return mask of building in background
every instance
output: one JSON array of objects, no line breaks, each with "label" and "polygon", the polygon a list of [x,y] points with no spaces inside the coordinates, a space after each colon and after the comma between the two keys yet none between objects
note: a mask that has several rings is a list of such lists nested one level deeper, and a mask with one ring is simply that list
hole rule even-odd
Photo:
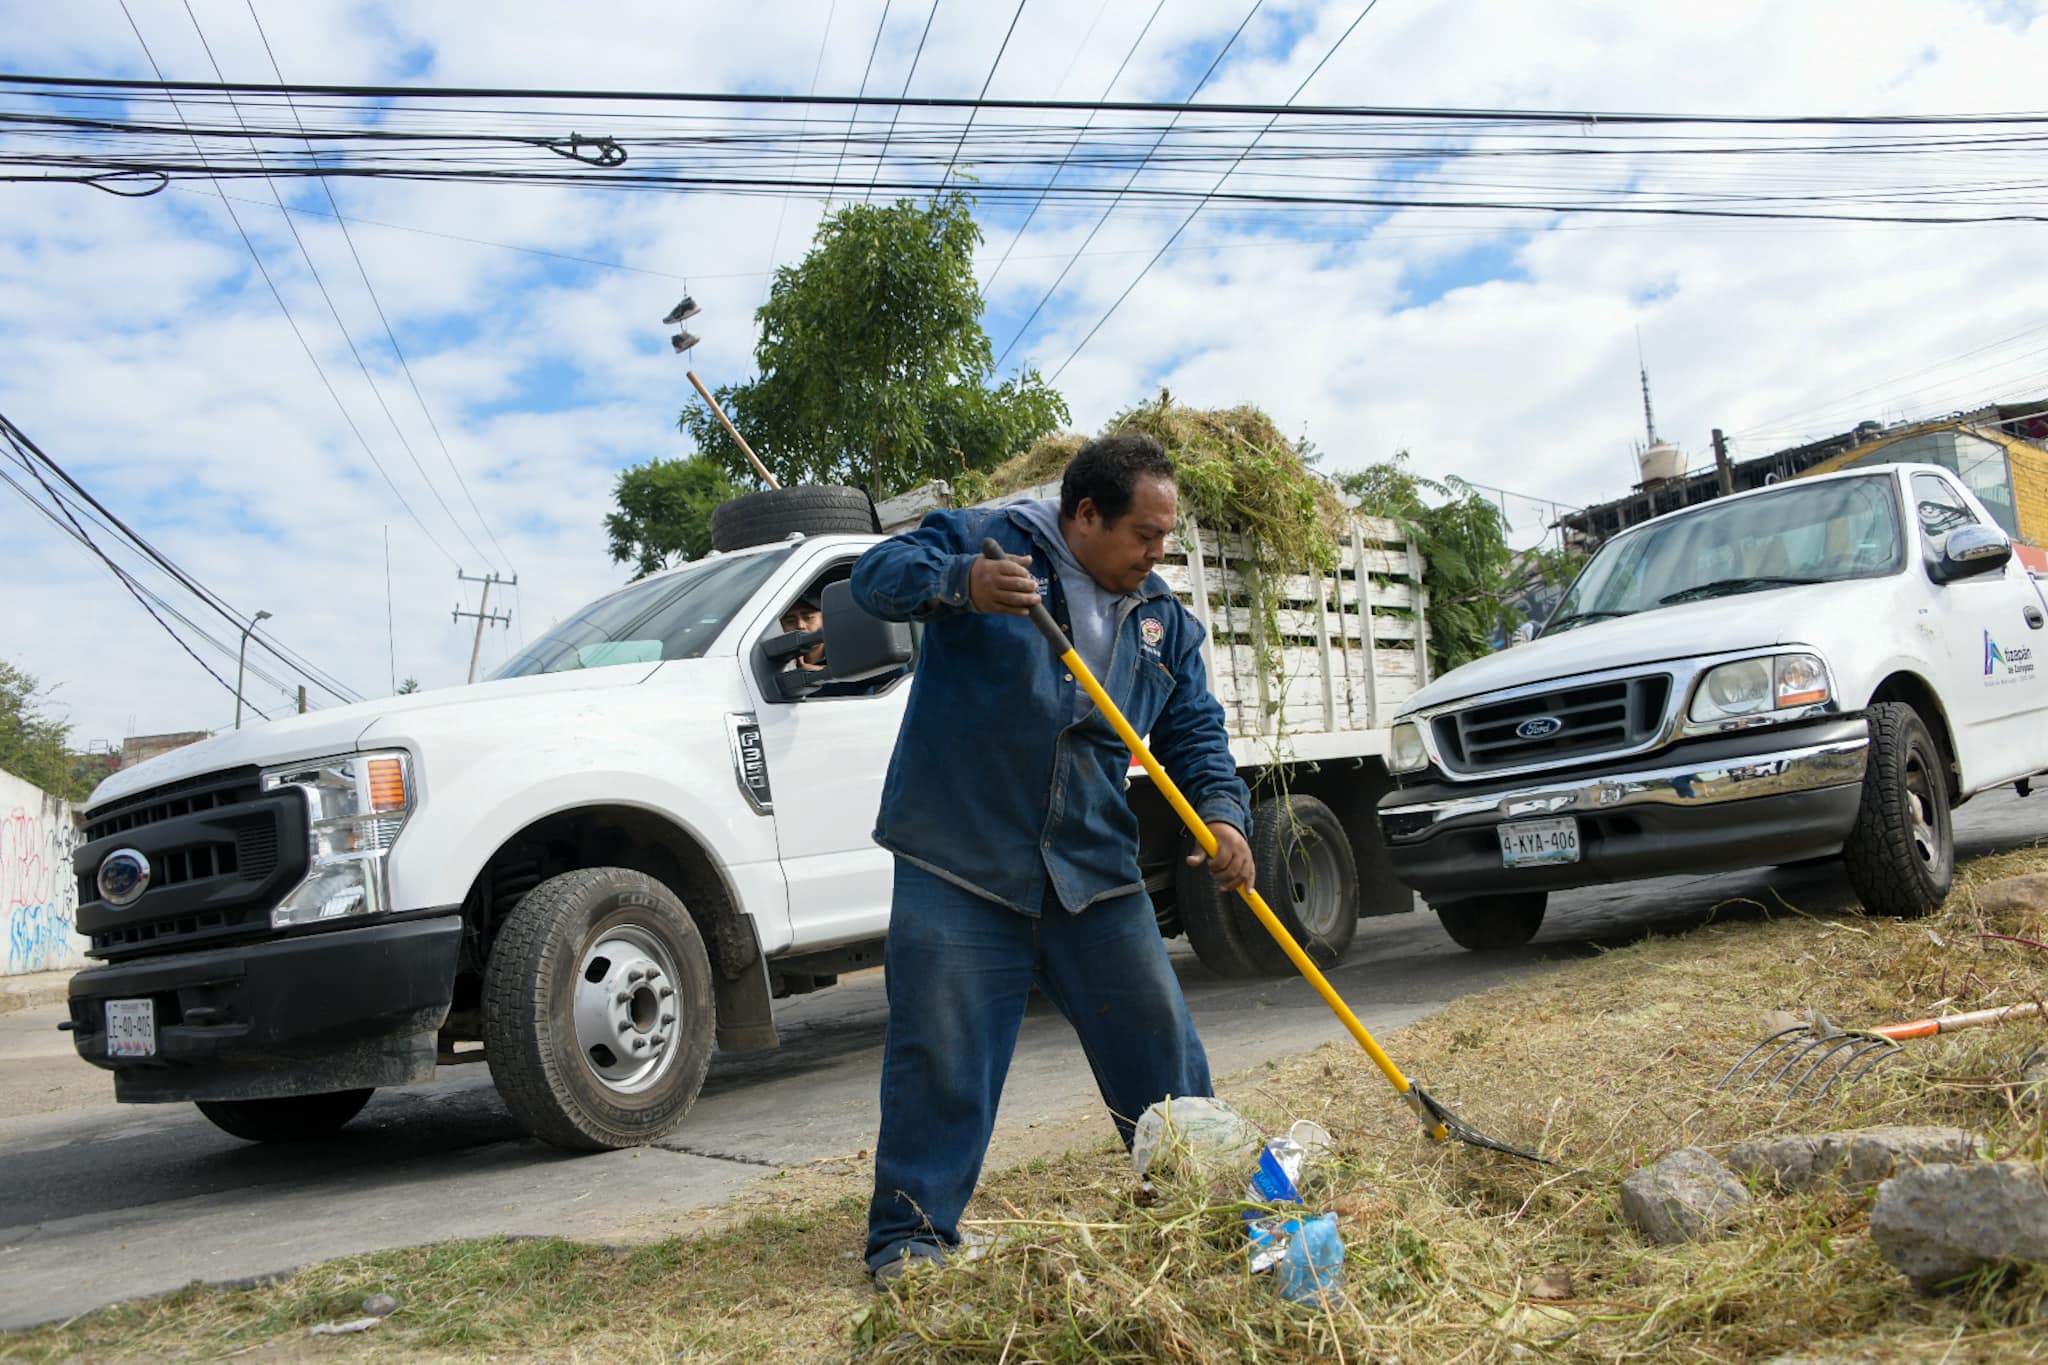
[{"label": "building in background", "polygon": [[1955,472],[1978,496],[2016,546],[2019,557],[2036,572],[2048,572],[2048,430],[2048,399],[2016,404],[1995,404],[1935,421],[1887,426],[1868,420],[1847,432],[1768,455],[1689,473],[1674,469],[1670,460],[1642,462],[1643,481],[1627,496],[1567,514],[1556,523],[1568,547],[1588,553],[1619,531],[1662,514],[1712,500],[1727,491],[1745,491],[1803,475],[1891,462],[1936,464]]}]

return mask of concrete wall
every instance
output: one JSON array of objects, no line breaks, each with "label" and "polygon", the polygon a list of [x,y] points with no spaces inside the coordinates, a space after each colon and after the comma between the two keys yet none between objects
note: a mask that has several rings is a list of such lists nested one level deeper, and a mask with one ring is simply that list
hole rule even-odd
[{"label": "concrete wall", "polygon": [[71,805],[6,772],[0,770],[0,929],[0,976],[84,966],[87,940],[76,932],[77,886],[71,856],[81,836]]}]

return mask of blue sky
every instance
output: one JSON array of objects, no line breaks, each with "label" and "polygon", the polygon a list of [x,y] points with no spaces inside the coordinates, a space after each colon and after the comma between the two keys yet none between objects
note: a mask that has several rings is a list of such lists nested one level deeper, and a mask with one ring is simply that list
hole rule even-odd
[{"label": "blue sky", "polygon": [[[0,184],[0,408],[164,550],[243,610],[269,609],[275,636],[373,696],[401,676],[447,686],[467,667],[469,635],[448,613],[476,596],[455,572],[518,571],[514,626],[486,642],[489,663],[621,580],[601,532],[613,479],[629,464],[688,453],[673,421],[689,390],[657,320],[687,288],[704,306],[693,363],[712,385],[747,378],[765,272],[799,258],[819,219],[816,201],[337,181],[332,188],[427,404],[416,401],[318,187],[288,186],[298,229],[376,385],[366,384],[263,182],[237,181],[227,192],[348,413],[326,393],[213,191],[202,182],[132,201],[71,187]],[[1257,210],[1207,208],[1060,377],[1080,429],[1166,387],[1194,404],[1259,403],[1343,470],[1408,450],[1418,467],[1570,506],[1623,492],[1640,432],[1637,333],[1655,381],[1660,431],[1701,459],[1716,425],[1747,455],[1855,424],[2048,388],[2048,300],[2040,226],[1916,228],[1598,220],[1429,210]],[[2025,108],[2048,61],[2042,6],[1993,0],[1821,0],[1795,7],[1739,0],[1705,10],[1581,0],[1541,6],[1382,0],[1303,95],[1306,102],[1549,108],[1874,112]],[[866,64],[883,0],[616,4],[599,23],[583,11],[507,0],[255,2],[287,80],[806,92],[853,93]],[[12,587],[0,654],[56,685],[82,740],[225,724],[234,702],[144,616],[106,570],[0,489]],[[1036,216],[988,295],[987,327],[999,351],[1065,265],[1073,267],[1009,363],[1061,364],[1184,216],[1184,209],[1126,202],[1075,259],[1100,207],[1053,201]],[[1153,7],[1105,0],[1029,0],[989,90],[997,98],[1097,98]],[[973,95],[987,77],[1014,5],[893,4],[868,89],[901,91],[928,13],[934,17],[910,93]],[[1281,101],[1358,16],[1363,0],[1271,0],[1202,93],[1219,101]],[[45,74],[142,76],[149,68],[116,0],[18,8],[0,36],[0,68]],[[1245,15],[1246,0],[1171,0],[1115,90],[1118,98],[1181,98]],[[230,78],[271,79],[245,0],[194,0],[194,13]],[[129,0],[136,22],[168,76],[212,76],[182,3]],[[989,208],[981,278],[1011,245],[1023,208]],[[1654,166],[1585,169],[1594,184],[1656,183]],[[1510,503],[1519,536],[1542,533],[1535,503]],[[1398,177],[1436,182],[1451,163],[1419,160]],[[134,667],[107,668],[109,638],[137,652]],[[368,443],[424,529],[371,466]]]}]

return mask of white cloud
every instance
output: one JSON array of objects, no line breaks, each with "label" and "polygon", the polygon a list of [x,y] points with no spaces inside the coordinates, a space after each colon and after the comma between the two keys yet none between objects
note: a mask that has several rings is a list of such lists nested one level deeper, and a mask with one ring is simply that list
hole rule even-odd
[{"label": "white cloud", "polygon": [[[1205,211],[1060,378],[1081,426],[1166,385],[1190,403],[1258,402],[1345,468],[1409,449],[1419,467],[1576,504],[1622,492],[1639,423],[1634,334],[1641,327],[1663,432],[1698,453],[1719,425],[1748,453],[1877,417],[2048,387],[2041,226],[1905,228],[1326,210],[1279,219],[1220,204]],[[0,185],[0,407],[161,548],[243,609],[270,609],[278,637],[369,694],[388,688],[383,531],[390,527],[396,669],[437,686],[461,679],[471,636],[446,613],[476,595],[396,502],[301,351],[221,206],[200,183],[138,201],[60,187]],[[601,519],[621,467],[686,449],[672,424],[687,390],[655,320],[687,288],[706,308],[695,363],[712,383],[745,376],[765,269],[802,253],[819,206],[771,199],[335,181],[353,228],[354,243],[470,492],[521,576],[515,632],[494,632],[486,663],[622,578],[604,552]],[[1305,92],[1306,102],[1747,112],[2000,110],[2032,107],[2048,40],[2040,7],[2002,3],[1733,3],[1702,10],[1586,1],[1540,6],[1382,0]],[[831,14],[818,89],[850,94],[866,71],[881,0],[779,5],[642,3],[583,9],[501,1],[421,4],[258,4],[288,81],[806,91]],[[0,503],[9,585],[0,652],[61,688],[83,740],[228,722],[233,701],[144,616],[113,578],[9,494]],[[337,226],[312,211],[298,231],[427,477],[400,448],[261,181],[237,181],[235,207],[349,412],[433,537],[471,572],[496,555],[399,372]],[[999,97],[1099,96],[1152,8],[1093,0],[1029,0],[990,91]],[[1117,211],[1073,268],[1018,354],[1059,366],[1185,212],[1133,203]],[[1359,13],[1353,0],[1267,4],[1203,97],[1266,102],[1286,97]],[[58,74],[146,75],[142,53],[116,6],[41,6],[0,38],[8,68]],[[1245,0],[1173,0],[1115,90],[1120,99],[1180,98],[1244,15]],[[938,7],[910,92],[969,96],[980,89],[1015,6],[952,3]],[[990,299],[997,348],[1080,246],[1099,208],[1050,201],[1018,244]],[[241,0],[196,5],[214,54],[232,79],[269,80],[271,68]],[[181,6],[130,6],[167,75],[205,80],[213,73]],[[894,5],[868,80],[871,94],[901,90],[930,7]],[[1620,161],[1577,170],[1599,185],[1676,173]],[[1019,207],[991,215],[983,273],[1008,249]],[[1724,183],[1770,185],[1779,168],[1751,158],[1716,171]],[[291,204],[325,211],[318,188],[292,184]],[[1484,248],[1494,268],[1443,277]],[[485,552],[472,552],[427,484]],[[965,116],[904,114],[941,129]],[[576,266],[540,252],[632,267]],[[1995,175],[1958,161],[1958,181]],[[1416,296],[1431,278],[1460,286]]]}]

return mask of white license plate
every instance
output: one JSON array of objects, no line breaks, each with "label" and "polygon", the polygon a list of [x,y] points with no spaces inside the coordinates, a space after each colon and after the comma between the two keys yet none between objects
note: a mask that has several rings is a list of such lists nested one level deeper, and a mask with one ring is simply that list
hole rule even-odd
[{"label": "white license plate", "polygon": [[134,1000],[108,1000],[105,1005],[108,1057],[149,1057],[157,1053],[153,1001],[148,999]]},{"label": "white license plate", "polygon": [[1576,820],[1566,819],[1503,823],[1497,827],[1504,867],[1577,862],[1581,856]]}]

